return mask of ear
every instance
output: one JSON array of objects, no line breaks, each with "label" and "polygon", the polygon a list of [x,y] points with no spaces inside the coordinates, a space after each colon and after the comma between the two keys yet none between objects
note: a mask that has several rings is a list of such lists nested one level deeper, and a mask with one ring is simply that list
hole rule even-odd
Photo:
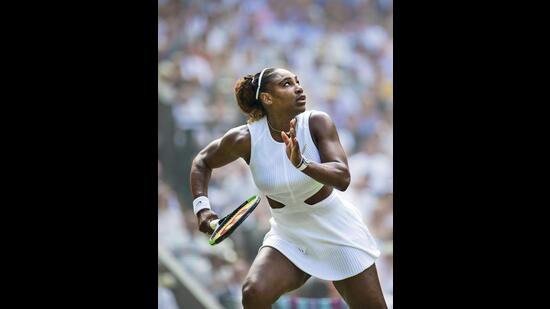
[{"label": "ear", "polygon": [[267,105],[271,105],[272,103],[272,97],[269,93],[265,92],[261,92],[259,96],[262,102]]}]

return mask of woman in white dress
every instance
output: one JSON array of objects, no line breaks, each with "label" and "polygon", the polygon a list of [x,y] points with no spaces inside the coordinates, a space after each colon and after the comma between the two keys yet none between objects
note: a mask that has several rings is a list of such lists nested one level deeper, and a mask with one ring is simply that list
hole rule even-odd
[{"label": "woman in white dress", "polygon": [[337,190],[345,191],[351,180],[345,153],[340,143],[336,128],[330,117],[324,112],[306,110],[306,97],[296,75],[284,69],[266,68],[260,72],[240,78],[235,85],[235,93],[238,105],[250,117],[247,124],[231,129],[222,137],[213,141],[196,156],[192,164],[190,179],[194,210],[198,220],[200,231],[211,234],[210,221],[219,217],[210,208],[208,197],[208,185],[212,170],[241,158],[249,165],[256,185],[267,198],[272,216],[270,220],[271,230],[267,233],[243,285],[243,308],[269,308],[283,294],[300,287],[312,276],[331,281],[348,305],[352,308],[387,308],[380,285],[374,261],[380,254],[373,238],[362,221],[360,212],[351,204],[342,198]]}]

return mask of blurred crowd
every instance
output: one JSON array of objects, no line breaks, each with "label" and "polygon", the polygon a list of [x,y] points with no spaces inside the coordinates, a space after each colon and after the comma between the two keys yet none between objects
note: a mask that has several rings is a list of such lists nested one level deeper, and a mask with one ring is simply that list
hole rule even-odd
[{"label": "blurred crowd", "polygon": [[[208,1],[176,0],[158,0],[158,106],[159,126],[158,145],[159,165],[158,236],[159,244],[167,247],[184,267],[215,295],[225,308],[240,308],[241,284],[269,226],[269,207],[264,198],[255,211],[229,239],[216,246],[208,245],[207,237],[198,231],[196,219],[193,213],[189,188],[189,172],[191,161],[198,151],[233,127],[246,123],[246,116],[238,110],[233,91],[234,82],[245,74],[258,72],[265,67],[283,67],[297,74],[308,98],[307,108],[328,112],[336,124],[340,139],[348,156],[352,183],[343,195],[362,211],[364,220],[383,252],[377,263],[381,283],[390,308],[393,300],[393,92],[393,0],[291,0],[212,0]],[[223,216],[249,196],[259,193],[245,162],[239,160],[213,172],[209,188],[209,195],[214,211]],[[330,283],[312,277],[305,286],[280,299],[279,309],[290,296],[305,299],[338,298],[338,294]]]}]

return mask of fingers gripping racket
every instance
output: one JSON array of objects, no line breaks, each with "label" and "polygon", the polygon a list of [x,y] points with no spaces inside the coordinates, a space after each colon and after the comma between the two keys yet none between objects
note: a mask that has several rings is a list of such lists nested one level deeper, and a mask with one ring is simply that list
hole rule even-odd
[{"label": "fingers gripping racket", "polygon": [[232,234],[235,230],[252,212],[260,202],[260,197],[255,195],[248,199],[244,202],[238,207],[226,216],[220,219],[212,220],[210,223],[211,228],[215,230],[214,231],[209,240],[209,245],[214,245],[219,243]]}]

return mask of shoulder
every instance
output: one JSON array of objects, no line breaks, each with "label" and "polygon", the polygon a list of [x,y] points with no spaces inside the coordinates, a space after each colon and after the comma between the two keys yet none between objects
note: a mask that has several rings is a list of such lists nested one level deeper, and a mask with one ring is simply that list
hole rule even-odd
[{"label": "shoulder", "polygon": [[326,113],[321,111],[312,111],[309,118],[309,124],[310,132],[312,136],[314,142],[318,147],[319,141],[326,140],[334,140],[337,135],[336,127],[333,121],[330,116]]},{"label": "shoulder", "polygon": [[224,146],[231,147],[232,152],[240,156],[247,153],[250,148],[250,133],[247,125],[243,125],[238,127],[233,128],[227,131],[221,139],[221,144]]},{"label": "shoulder", "polygon": [[245,143],[250,142],[250,133],[248,128],[246,124],[241,126],[230,129],[226,132],[222,138],[223,142],[225,142],[234,145],[239,145]]},{"label": "shoulder", "polygon": [[314,133],[318,133],[327,132],[327,130],[335,130],[335,126],[334,123],[331,118],[326,112],[318,111],[313,110],[310,115],[309,120],[309,124],[310,130]]}]

